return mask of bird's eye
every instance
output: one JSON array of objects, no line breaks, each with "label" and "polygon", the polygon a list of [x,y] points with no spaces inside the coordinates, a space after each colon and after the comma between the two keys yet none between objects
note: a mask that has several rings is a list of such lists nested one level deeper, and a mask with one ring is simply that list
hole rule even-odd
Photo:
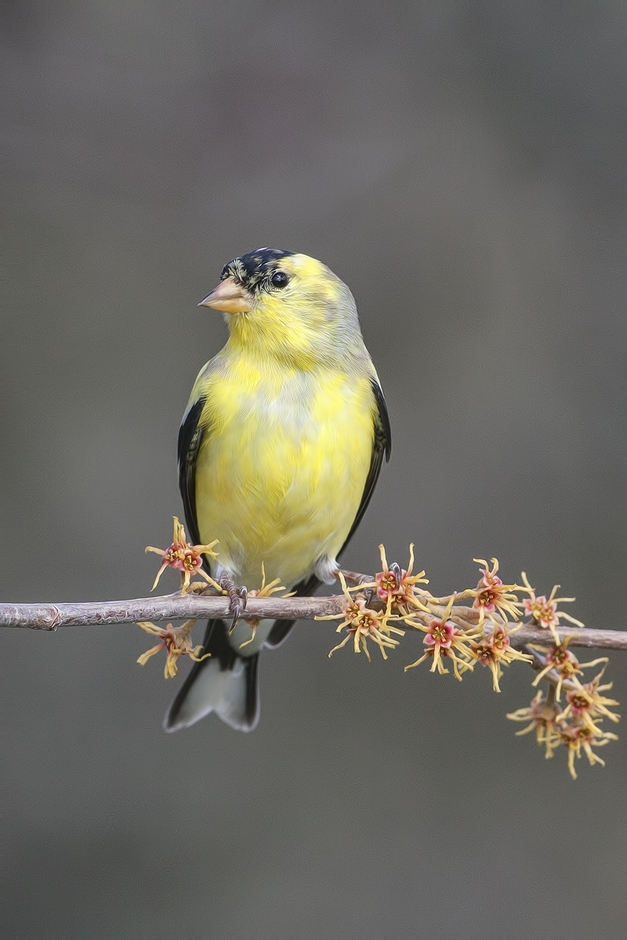
[{"label": "bird's eye", "polygon": [[272,274],[270,278],[270,282],[272,286],[279,289],[283,288],[287,285],[289,281],[289,277],[285,272],[281,271],[277,271]]}]

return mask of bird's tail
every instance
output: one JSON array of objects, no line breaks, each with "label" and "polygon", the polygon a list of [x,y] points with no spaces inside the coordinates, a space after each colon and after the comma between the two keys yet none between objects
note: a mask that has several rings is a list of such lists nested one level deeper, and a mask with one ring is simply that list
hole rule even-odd
[{"label": "bird's tail", "polygon": [[210,657],[194,665],[164,718],[164,730],[171,732],[190,726],[212,711],[235,730],[250,731],[256,726],[259,716],[259,698],[257,685],[258,653],[248,657],[239,656],[229,644],[227,628],[223,620],[213,620],[208,622],[203,653],[211,653]]}]

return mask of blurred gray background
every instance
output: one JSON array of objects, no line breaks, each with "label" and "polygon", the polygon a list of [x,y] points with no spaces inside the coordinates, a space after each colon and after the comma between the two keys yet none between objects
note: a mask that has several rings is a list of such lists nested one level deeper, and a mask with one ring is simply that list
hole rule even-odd
[{"label": "blurred gray background", "polygon": [[[16,601],[123,598],[146,594],[158,563],[143,547],[169,543],[172,515],[181,511],[174,464],[177,429],[194,376],[226,340],[221,315],[196,307],[231,257],[266,244],[320,257],[352,287],[388,400],[394,435],[393,455],[344,563],[358,570],[374,570],[379,540],[402,563],[411,539],[437,593],[474,583],[473,556],[498,556],[508,580],[524,569],[539,590],[560,582],[587,626],[625,626],[625,264],[627,113],[627,11],[623,3],[294,4],[248,0],[60,2],[5,6],[3,134],[7,149],[2,341],[2,599]],[[161,718],[180,681],[164,682],[161,660],[135,665],[150,639],[134,626],[61,630],[57,635],[3,631],[2,725],[8,779],[3,827],[3,937],[157,940],[221,938],[623,938],[627,916],[626,739],[605,749],[606,770],[579,762],[579,781],[570,781],[563,752],[550,761],[503,716],[531,700],[530,671],[514,666],[496,697],[483,669],[462,682],[401,668],[421,651],[413,637],[385,663],[342,651],[328,661],[334,626],[302,623],[282,648],[261,658],[262,719],[258,731],[240,736],[213,717],[173,737],[161,733]],[[627,702],[627,657],[614,654],[609,674],[619,699]]]}]

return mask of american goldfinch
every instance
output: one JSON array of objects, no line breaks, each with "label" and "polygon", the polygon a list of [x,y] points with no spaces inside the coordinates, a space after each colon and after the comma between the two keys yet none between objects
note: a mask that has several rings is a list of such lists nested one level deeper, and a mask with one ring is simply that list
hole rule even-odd
[{"label": "american goldfinch", "polygon": [[[275,579],[298,595],[310,595],[322,582],[333,583],[340,556],[367,508],[385,455],[389,460],[391,439],[388,415],[378,376],[362,338],[354,299],[347,286],[322,263],[306,255],[264,247],[234,259],[223,268],[219,284],[200,304],[224,312],[230,334],[226,345],[198,374],[179,433],[179,481],[191,542],[219,541],[217,559],[205,561],[212,577],[228,588],[238,614],[236,587],[261,588],[262,567],[268,582]],[[257,677],[259,650],[280,645],[293,625],[292,621],[260,621],[251,640],[251,627],[241,620],[233,625],[215,619],[208,624],[203,652],[212,656],[195,664],[165,717],[164,728],[170,732],[190,725],[213,710],[231,727],[246,731],[256,727],[259,711]]]}]

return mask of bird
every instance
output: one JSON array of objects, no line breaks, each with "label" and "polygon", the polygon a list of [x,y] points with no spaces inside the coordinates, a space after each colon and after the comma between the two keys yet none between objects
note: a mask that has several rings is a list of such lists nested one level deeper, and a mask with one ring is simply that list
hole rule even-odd
[{"label": "bird", "polygon": [[390,422],[379,378],[362,336],[355,301],[348,287],[323,263],[305,254],[264,247],[237,257],[223,267],[218,285],[198,305],[223,312],[230,333],[223,349],[202,368],[194,384],[178,437],[179,482],[187,528],[193,542],[219,541],[217,559],[205,557],[205,568],[230,594],[235,620],[210,619],[203,643],[203,660],[195,663],[164,718],[166,732],[190,726],[212,711],[235,730],[251,731],[259,718],[258,661],[262,647],[277,648],[293,626],[293,620],[261,620],[251,642],[251,628],[240,618],[246,587],[260,586],[262,573],[299,596],[309,596],[323,583],[334,583],[339,567],[338,560],[367,509],[384,459],[389,460],[391,448]]}]

